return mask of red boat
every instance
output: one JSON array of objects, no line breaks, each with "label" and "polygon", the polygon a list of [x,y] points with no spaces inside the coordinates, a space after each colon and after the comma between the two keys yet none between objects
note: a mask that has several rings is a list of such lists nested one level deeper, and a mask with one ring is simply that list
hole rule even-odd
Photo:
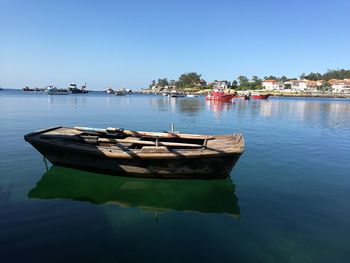
[{"label": "red boat", "polygon": [[271,95],[269,94],[254,94],[250,96],[252,99],[266,99]]},{"label": "red boat", "polygon": [[225,102],[231,102],[232,100],[235,96],[232,94],[225,93],[222,88],[216,88],[206,96],[206,100],[220,101]]}]

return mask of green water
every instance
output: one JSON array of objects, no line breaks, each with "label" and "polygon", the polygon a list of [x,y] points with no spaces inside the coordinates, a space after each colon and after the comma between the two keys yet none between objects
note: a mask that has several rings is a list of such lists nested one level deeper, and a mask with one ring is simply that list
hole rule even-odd
[{"label": "green water", "polygon": [[[0,93],[0,262],[180,262],[184,261],[221,262],[347,262],[350,257],[350,190],[350,100],[335,99],[271,98],[266,101],[239,101],[227,104],[210,103],[201,98],[172,99],[161,96],[110,96],[101,93],[63,96],[48,96],[43,94],[4,90]],[[140,130],[169,130],[171,123],[175,123],[176,129],[188,133],[221,134],[239,132],[245,135],[246,150],[227,180],[214,181],[172,180],[150,180],[107,176],[54,166],[46,166],[41,155],[22,139],[24,134],[38,129],[59,125],[71,126],[118,127]]]}]

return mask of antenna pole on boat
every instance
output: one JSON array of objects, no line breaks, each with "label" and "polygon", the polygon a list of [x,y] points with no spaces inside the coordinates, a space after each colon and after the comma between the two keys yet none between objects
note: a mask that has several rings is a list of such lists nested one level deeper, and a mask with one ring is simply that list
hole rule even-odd
[{"label": "antenna pole on boat", "polygon": [[174,123],[172,123],[171,126],[171,132],[174,132]]}]

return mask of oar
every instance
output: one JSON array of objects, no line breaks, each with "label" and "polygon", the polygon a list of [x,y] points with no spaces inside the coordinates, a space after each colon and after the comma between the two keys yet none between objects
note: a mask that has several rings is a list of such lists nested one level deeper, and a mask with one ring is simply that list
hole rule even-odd
[{"label": "oar", "polygon": [[149,137],[156,138],[154,137],[165,138],[174,138],[193,139],[208,139],[206,140],[214,139],[214,137],[210,136],[191,134],[181,134],[169,132],[148,132],[142,131],[124,130],[120,128],[114,128],[108,127],[107,129],[103,129],[86,127],[75,127],[73,128],[82,131],[86,131],[103,133],[107,134],[115,132],[119,132],[124,134],[127,135],[138,137]]}]

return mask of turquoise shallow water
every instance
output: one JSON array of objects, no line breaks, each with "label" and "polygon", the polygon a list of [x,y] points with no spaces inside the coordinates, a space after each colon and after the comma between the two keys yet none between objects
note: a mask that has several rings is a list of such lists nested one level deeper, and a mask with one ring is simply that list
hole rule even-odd
[{"label": "turquoise shallow water", "polygon": [[[336,99],[274,98],[265,101],[238,101],[232,104],[207,103],[203,98],[170,99],[162,96],[135,95],[119,97],[100,93],[92,93],[87,95],[49,96],[43,94],[4,90],[0,92],[0,262],[96,262],[127,261],[176,262],[189,260],[207,262],[347,262],[350,257],[350,100]],[[169,130],[171,123],[175,123],[176,129],[188,133],[222,134],[242,131],[245,137],[246,150],[232,172],[229,180],[218,182],[168,180],[164,181],[107,177],[58,167],[46,167],[41,155],[23,140],[23,135],[34,130],[56,125],[104,127],[120,127],[139,130]]]}]

